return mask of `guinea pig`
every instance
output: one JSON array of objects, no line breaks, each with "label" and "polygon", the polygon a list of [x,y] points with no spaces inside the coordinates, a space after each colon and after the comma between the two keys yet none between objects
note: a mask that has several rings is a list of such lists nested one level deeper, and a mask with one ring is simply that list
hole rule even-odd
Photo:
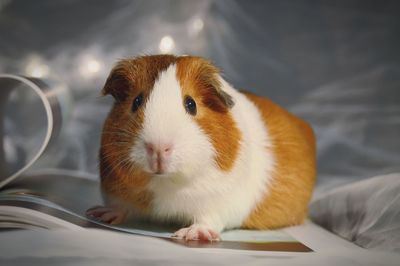
[{"label": "guinea pig", "polygon": [[131,215],[161,222],[173,222],[183,225],[173,236],[187,240],[218,240],[221,231],[233,228],[262,229],[273,229],[300,224],[305,219],[316,176],[315,139],[310,125],[268,99],[248,92],[238,91],[223,79],[218,68],[205,59],[193,56],[153,55],[121,60],[115,65],[107,79],[102,94],[114,96],[115,102],[104,124],[99,155],[100,165],[101,187],[106,206],[92,207],[86,214],[106,223],[119,224]]}]

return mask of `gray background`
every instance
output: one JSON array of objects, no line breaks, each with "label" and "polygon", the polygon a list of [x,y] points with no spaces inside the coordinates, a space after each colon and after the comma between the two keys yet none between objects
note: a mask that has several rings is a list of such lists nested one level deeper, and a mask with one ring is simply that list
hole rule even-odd
[{"label": "gray background", "polygon": [[[69,87],[72,97],[71,110],[62,136],[35,167],[58,167],[97,173],[97,153],[101,125],[113,99],[98,97],[106,76],[115,61],[126,56],[160,53],[159,46],[162,37],[168,35],[174,39],[175,46],[171,53],[201,55],[210,59],[222,69],[227,80],[238,88],[243,88],[268,97],[312,123],[318,138],[319,184],[332,185],[400,170],[400,1],[317,1],[288,0],[266,1],[83,1],[71,0],[0,1],[0,72],[29,74],[33,63],[46,66],[45,76]],[[99,62],[98,73],[86,74],[85,67],[90,59]],[[203,20],[203,29],[192,28],[196,20]]]}]

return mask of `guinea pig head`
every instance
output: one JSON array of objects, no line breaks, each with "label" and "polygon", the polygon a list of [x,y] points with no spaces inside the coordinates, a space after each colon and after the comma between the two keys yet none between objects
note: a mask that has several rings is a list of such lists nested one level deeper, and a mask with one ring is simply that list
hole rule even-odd
[{"label": "guinea pig head", "polygon": [[112,94],[116,101],[104,127],[102,143],[102,152],[118,154],[121,168],[125,167],[127,171],[138,168],[154,176],[167,176],[177,175],[189,178],[195,174],[211,167],[224,171],[229,171],[233,166],[238,153],[240,138],[240,133],[230,111],[234,104],[232,97],[223,90],[221,83],[218,69],[204,59],[190,56],[178,57],[170,55],[156,55],[139,57],[120,61],[111,72],[103,90],[103,94]]}]

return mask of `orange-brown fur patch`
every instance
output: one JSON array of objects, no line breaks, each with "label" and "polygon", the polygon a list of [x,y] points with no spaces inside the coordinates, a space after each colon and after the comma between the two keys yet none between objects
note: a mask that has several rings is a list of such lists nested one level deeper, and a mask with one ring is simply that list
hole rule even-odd
[{"label": "orange-brown fur patch", "polygon": [[114,201],[127,203],[137,210],[146,213],[149,209],[151,203],[152,197],[151,193],[145,188],[149,181],[149,176],[138,168],[136,168],[132,165],[123,167],[114,167],[115,162],[116,158],[112,157],[106,158],[106,155],[99,154],[101,158],[100,172],[102,177],[101,182],[102,189],[107,195],[106,199],[111,201],[107,203],[111,205]]},{"label": "orange-brown fur patch", "polygon": [[192,97],[197,102],[197,113],[194,119],[204,131],[210,139],[213,146],[216,152],[216,162],[220,169],[226,171],[231,170],[238,155],[241,135],[233,118],[228,109],[227,105],[219,92],[221,84],[217,78],[218,73],[218,69],[207,61],[201,58],[188,56],[178,58],[177,63],[177,77],[181,85],[183,98],[187,95]]},{"label": "orange-brown fur patch", "polygon": [[268,192],[243,223],[242,227],[246,228],[265,229],[270,229],[298,224],[302,223],[307,215],[307,208],[312,192],[315,181],[316,171],[316,151],[314,134],[310,126],[305,122],[267,99],[249,93],[245,93],[248,98],[254,103],[261,113],[273,146],[272,151],[275,157],[276,163],[271,184],[270,184]]},{"label": "orange-brown fur patch", "polygon": [[113,115],[111,114],[103,129],[102,141],[100,152],[100,172],[102,189],[107,195],[107,199],[113,198],[113,200],[122,201],[131,203],[139,210],[143,211],[147,210],[151,200],[151,195],[145,191],[145,187],[149,180],[149,176],[129,161],[129,157],[130,149],[133,145],[133,136],[137,133],[139,124],[138,120],[142,120],[142,114],[132,120],[132,126],[127,125],[125,128],[118,128],[116,123],[113,119]]}]

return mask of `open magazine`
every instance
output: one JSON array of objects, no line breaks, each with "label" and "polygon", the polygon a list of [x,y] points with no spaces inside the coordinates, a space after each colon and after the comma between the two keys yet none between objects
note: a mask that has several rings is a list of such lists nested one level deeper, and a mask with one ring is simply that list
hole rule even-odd
[{"label": "open magazine", "polygon": [[[189,241],[179,240],[171,237],[172,233],[178,229],[177,225],[154,224],[147,221],[134,220],[117,226],[105,224],[85,216],[86,210],[93,206],[102,204],[97,177],[79,172],[57,170],[46,170],[36,171],[26,174],[26,170],[35,162],[46,149],[48,144],[56,138],[56,134],[61,128],[63,111],[62,100],[55,98],[55,93],[48,93],[49,87],[39,80],[9,75],[0,75],[0,98],[2,102],[0,109],[0,172],[0,229],[23,229],[92,228],[101,229],[160,238],[181,245],[198,248],[213,248],[239,250],[292,252],[313,252],[318,245],[300,233],[293,229],[263,231],[249,230],[231,230],[222,233],[221,237],[222,241],[215,242]],[[31,110],[36,110],[36,118],[39,122],[32,123],[35,127],[29,129],[22,137],[29,138],[31,144],[24,142],[25,156],[19,157],[13,153],[11,137],[15,137],[18,132],[11,136],[7,125],[18,129],[18,118],[13,111],[18,105],[25,106],[30,106]],[[318,229],[317,238],[325,239],[328,233]],[[331,235],[328,241],[341,241]],[[18,103],[18,99],[32,101]],[[312,243],[312,246],[302,242],[301,238],[306,242]],[[34,116],[35,112],[31,111],[30,115]],[[29,137],[30,132],[33,137]],[[30,96],[26,97],[27,92]]]},{"label": "open magazine", "polygon": [[115,231],[161,238],[189,247],[210,248],[218,248],[273,251],[298,252],[308,252],[312,250],[282,230],[267,231],[245,230],[233,230],[222,233],[222,241],[216,242],[183,241],[171,237],[172,233],[179,228],[175,225],[156,224],[138,220],[133,220],[117,226],[105,224],[85,217],[85,212],[88,208],[101,203],[101,198],[98,190],[99,182],[67,171],[63,172],[46,171],[39,173],[35,173],[19,178],[0,191],[0,227],[29,229],[34,228],[44,228],[48,229],[61,228],[74,228],[79,227],[103,229]]}]

